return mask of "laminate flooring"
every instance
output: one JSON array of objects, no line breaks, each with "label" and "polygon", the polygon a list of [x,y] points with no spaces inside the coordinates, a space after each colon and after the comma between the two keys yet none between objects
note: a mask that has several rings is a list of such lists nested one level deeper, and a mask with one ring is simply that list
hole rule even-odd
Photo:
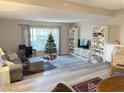
[{"label": "laminate flooring", "polygon": [[64,56],[59,56],[56,60],[50,61],[51,63],[57,67],[57,68],[52,70],[37,74],[24,77],[24,80],[13,83],[9,84],[11,85],[6,85],[3,89],[3,91],[10,92],[50,92],[59,82],[63,82],[68,85],[71,86],[77,84],[86,80],[88,80],[97,77],[104,78],[102,79],[109,77],[109,64],[107,63],[101,63],[94,64],[90,62],[86,62],[82,60],[72,56],[68,55]]}]

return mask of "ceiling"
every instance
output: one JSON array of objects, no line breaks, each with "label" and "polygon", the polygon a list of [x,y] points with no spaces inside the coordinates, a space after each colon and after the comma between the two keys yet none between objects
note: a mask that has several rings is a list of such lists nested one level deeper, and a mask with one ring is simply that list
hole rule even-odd
[{"label": "ceiling", "polygon": [[102,8],[115,10],[122,9],[124,8],[124,0],[70,0],[70,1],[82,4],[84,4],[88,5]]},{"label": "ceiling", "polygon": [[106,18],[105,16],[93,15],[94,14],[79,13],[70,11],[70,12],[65,11],[61,10],[62,11],[55,9],[49,8],[37,6],[29,5],[20,3],[10,2],[2,0],[0,2],[0,18],[16,19],[32,20],[38,21],[42,21],[57,22],[77,22],[91,20],[97,20],[102,18]]}]

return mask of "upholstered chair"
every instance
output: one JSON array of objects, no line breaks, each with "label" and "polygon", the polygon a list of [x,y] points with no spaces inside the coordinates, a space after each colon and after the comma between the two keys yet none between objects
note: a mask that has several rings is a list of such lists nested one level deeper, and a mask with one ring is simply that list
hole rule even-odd
[{"label": "upholstered chair", "polygon": [[1,67],[8,66],[9,67],[10,77],[10,81],[13,82],[18,81],[23,79],[22,69],[23,71],[23,69],[21,60],[20,60],[16,54],[16,53],[11,54],[7,54],[7,52],[3,52],[1,48],[0,49],[0,61]]},{"label": "upholstered chair", "polygon": [[112,61],[110,71],[110,75],[112,76],[114,71],[119,71],[124,70],[124,47],[115,47],[114,51],[112,55]]}]

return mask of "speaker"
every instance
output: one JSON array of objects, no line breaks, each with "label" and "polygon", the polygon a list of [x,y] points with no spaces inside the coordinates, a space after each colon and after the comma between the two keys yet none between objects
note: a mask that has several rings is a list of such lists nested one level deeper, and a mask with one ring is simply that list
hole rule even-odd
[{"label": "speaker", "polygon": [[27,58],[28,56],[28,59],[31,55],[32,57],[32,47],[30,46],[25,48],[25,54]]},{"label": "speaker", "polygon": [[19,57],[25,56],[25,51],[26,45],[18,45],[19,51]]},{"label": "speaker", "polygon": [[25,49],[26,47],[26,45],[19,45],[19,49]]}]

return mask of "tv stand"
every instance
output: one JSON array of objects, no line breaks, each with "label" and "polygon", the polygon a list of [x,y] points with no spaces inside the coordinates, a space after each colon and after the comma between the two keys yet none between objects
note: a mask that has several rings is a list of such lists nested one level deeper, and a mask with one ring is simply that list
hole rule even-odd
[{"label": "tv stand", "polygon": [[77,57],[78,58],[83,59],[85,61],[90,61],[91,59],[91,53],[90,49],[78,48],[77,46],[74,50],[73,56]]}]

